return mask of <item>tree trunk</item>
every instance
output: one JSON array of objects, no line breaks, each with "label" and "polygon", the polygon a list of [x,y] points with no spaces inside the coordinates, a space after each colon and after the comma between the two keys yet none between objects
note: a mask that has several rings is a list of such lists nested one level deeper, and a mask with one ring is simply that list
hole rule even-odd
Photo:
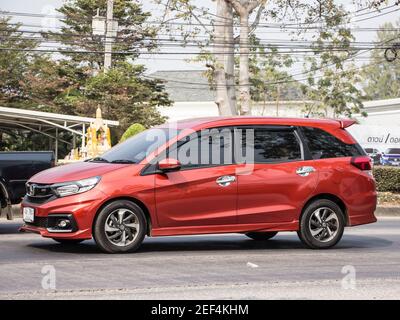
[{"label": "tree trunk", "polygon": [[250,103],[251,99],[250,95],[249,72],[249,55],[250,51],[249,46],[249,12],[246,10],[242,10],[240,17],[240,66],[239,70],[240,72],[239,79],[240,91],[239,89],[240,113],[242,115],[246,115],[250,114]]},{"label": "tree trunk", "polygon": [[228,82],[225,69],[231,67],[228,62],[228,51],[227,36],[229,28],[226,27],[227,23],[226,19],[229,15],[229,11],[233,11],[231,7],[225,0],[217,0],[217,10],[216,14],[217,16],[216,21],[214,45],[214,54],[216,62],[214,68],[214,76],[216,87],[216,102],[221,116],[230,116],[234,114],[235,107],[231,105],[232,99],[228,91]]}]

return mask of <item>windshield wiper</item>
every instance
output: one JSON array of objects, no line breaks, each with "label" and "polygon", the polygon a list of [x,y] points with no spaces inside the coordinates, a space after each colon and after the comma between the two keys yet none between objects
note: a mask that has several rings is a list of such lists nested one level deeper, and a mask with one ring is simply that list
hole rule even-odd
[{"label": "windshield wiper", "polygon": [[87,160],[89,162],[104,162],[108,163],[110,162],[106,159],[101,157],[97,157]]},{"label": "windshield wiper", "polygon": [[127,164],[132,164],[136,163],[136,162],[132,160],[121,159],[119,160],[114,160],[110,162],[112,163]]}]

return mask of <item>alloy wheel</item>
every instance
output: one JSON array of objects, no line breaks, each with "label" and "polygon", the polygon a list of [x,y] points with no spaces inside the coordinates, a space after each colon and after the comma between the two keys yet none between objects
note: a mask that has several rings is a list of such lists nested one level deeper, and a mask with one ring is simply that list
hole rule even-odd
[{"label": "alloy wheel", "polygon": [[321,242],[328,242],[335,238],[339,230],[339,220],[337,214],[331,209],[327,207],[321,207],[314,211],[311,215],[309,222],[309,229],[311,234],[313,238]]},{"label": "alloy wheel", "polygon": [[108,216],[105,223],[105,233],[108,240],[114,245],[122,247],[127,246],[134,242],[137,237],[139,233],[140,227],[139,220],[136,214],[132,211],[128,209],[124,208],[120,208],[111,212]]}]

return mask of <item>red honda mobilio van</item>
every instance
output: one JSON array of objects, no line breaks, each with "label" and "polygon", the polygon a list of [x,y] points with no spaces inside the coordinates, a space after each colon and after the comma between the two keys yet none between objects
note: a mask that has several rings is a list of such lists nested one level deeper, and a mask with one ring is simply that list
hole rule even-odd
[{"label": "red honda mobilio van", "polygon": [[226,233],[241,233],[255,240],[268,240],[281,231],[296,231],[304,244],[311,248],[328,248],[334,246],[341,238],[345,227],[375,222],[376,196],[375,183],[371,171],[371,159],[345,129],[355,121],[251,117],[197,119],[181,121],[174,127],[167,125],[147,130],[119,144],[99,157],[73,164],[61,166],[41,172],[27,182],[27,193],[22,204],[24,225],[20,230],[34,232],[62,243],[78,243],[93,237],[102,251],[110,253],[133,251],[139,248],[145,236],[160,236]]}]

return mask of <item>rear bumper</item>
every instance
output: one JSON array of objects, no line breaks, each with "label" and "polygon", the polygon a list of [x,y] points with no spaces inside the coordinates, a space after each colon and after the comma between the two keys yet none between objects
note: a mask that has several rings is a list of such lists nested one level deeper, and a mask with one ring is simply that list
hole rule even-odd
[{"label": "rear bumper", "polygon": [[377,222],[377,219],[373,213],[372,214],[352,216],[350,217],[349,226],[355,226],[364,224],[368,224]]},{"label": "rear bumper", "polygon": [[376,209],[377,205],[377,194],[375,190],[371,192],[364,193],[360,197],[350,205],[348,205],[348,226],[353,226],[373,223],[377,221],[374,213]]}]

